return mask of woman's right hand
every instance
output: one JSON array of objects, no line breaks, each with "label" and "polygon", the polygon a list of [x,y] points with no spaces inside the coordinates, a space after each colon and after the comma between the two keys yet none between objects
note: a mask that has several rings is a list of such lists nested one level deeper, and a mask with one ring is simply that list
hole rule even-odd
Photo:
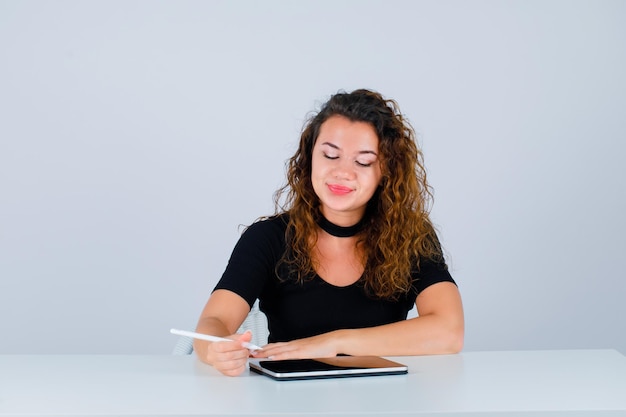
[{"label": "woman's right hand", "polygon": [[249,342],[252,338],[252,333],[248,331],[241,334],[232,334],[228,336],[223,336],[240,328],[250,310],[250,306],[247,301],[235,293],[225,289],[217,289],[211,295],[201,315],[196,328],[196,332],[204,334],[215,335],[233,340],[231,341],[209,342],[196,339],[193,344],[197,357],[202,361],[211,365],[225,375],[234,376],[242,374],[246,368],[250,350],[242,346],[242,342]]},{"label": "woman's right hand", "polygon": [[212,364],[215,369],[228,376],[236,376],[242,374],[245,370],[250,353],[248,349],[242,346],[242,342],[250,342],[253,336],[249,330],[242,334],[236,334],[226,337],[234,340],[227,342],[212,342],[208,344],[205,362]]}]

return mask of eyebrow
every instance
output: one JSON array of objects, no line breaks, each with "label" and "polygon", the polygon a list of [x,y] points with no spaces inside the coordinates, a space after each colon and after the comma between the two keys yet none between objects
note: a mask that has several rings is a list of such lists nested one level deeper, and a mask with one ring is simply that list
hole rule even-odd
[{"label": "eyebrow", "polygon": [[[378,156],[378,155],[375,151],[371,150],[362,150],[358,152],[360,153],[358,154],[372,154],[376,156]],[[329,142],[324,142],[320,145],[326,145],[330,147],[335,149],[340,150],[341,148],[334,144]]]}]

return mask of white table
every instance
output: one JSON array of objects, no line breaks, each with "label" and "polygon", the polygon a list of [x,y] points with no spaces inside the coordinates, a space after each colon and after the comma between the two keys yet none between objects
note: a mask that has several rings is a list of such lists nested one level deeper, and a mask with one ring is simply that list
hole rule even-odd
[{"label": "white table", "polygon": [[0,355],[0,416],[64,416],[68,415],[129,416],[359,416],[385,415],[450,417],[455,416],[626,416],[626,357],[613,350],[562,350],[552,351],[471,352],[455,355],[392,358],[409,366],[409,375],[280,382],[248,372],[239,377],[224,377],[192,356],[57,355]]}]

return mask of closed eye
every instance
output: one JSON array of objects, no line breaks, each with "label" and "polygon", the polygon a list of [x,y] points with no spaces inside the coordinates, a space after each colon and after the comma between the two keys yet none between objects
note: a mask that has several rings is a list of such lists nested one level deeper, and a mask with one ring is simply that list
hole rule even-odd
[{"label": "closed eye", "polygon": [[362,167],[368,167],[372,166],[373,163],[364,163],[357,161],[356,160],[357,165],[358,165]]},{"label": "closed eye", "polygon": [[325,158],[332,160],[338,159],[338,156],[332,156],[325,153],[323,154]]}]

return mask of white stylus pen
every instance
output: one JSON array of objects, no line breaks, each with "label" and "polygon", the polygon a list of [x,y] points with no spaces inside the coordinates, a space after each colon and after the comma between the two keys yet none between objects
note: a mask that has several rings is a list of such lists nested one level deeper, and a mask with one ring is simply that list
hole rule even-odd
[{"label": "white stylus pen", "polygon": [[[209,341],[213,342],[226,341],[234,341],[230,339],[209,335],[189,331],[174,329],[169,330],[172,334],[189,337],[201,340]],[[247,342],[242,342],[242,346],[252,351],[262,350],[262,348],[251,343]]]}]

